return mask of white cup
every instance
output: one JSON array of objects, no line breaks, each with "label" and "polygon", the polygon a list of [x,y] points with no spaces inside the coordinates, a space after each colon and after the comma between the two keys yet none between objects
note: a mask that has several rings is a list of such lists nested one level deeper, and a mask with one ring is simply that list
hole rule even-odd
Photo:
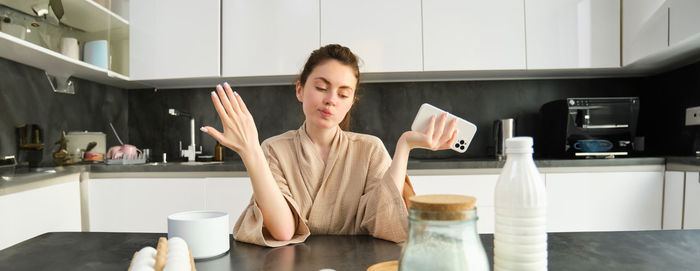
[{"label": "white cup", "polygon": [[79,53],[79,49],[78,40],[75,38],[69,37],[65,37],[61,39],[60,44],[60,53],[74,59],[79,60],[80,55]]},{"label": "white cup", "polygon": [[229,231],[230,233],[228,214],[224,212],[210,211],[190,211],[172,214],[168,216],[168,238],[177,237],[183,238],[191,250],[194,259],[204,259],[218,256],[227,252],[230,248]]}]

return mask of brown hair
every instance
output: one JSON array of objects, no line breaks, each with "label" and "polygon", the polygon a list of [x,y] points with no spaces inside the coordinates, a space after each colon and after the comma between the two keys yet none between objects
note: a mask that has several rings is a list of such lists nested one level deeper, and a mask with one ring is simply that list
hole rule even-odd
[{"label": "brown hair", "polygon": [[[357,93],[360,79],[358,60],[357,56],[348,48],[337,44],[330,44],[313,51],[309,57],[300,75],[298,80],[303,88],[308,78],[308,77],[315,67],[323,63],[328,60],[335,60],[353,69],[357,82],[355,86],[354,102],[360,101]],[[351,112],[354,105],[339,124],[340,128],[346,131],[350,129]]]}]

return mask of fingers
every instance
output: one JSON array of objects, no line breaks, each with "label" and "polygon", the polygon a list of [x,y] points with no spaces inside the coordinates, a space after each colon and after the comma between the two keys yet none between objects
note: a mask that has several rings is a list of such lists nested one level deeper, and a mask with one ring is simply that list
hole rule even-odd
[{"label": "fingers", "polygon": [[449,140],[452,135],[456,132],[456,119],[452,119],[449,123],[439,142],[443,144],[440,145],[447,143],[451,143],[451,141],[447,141],[446,143],[446,140]]},{"label": "fingers", "polygon": [[236,98],[242,114],[249,115],[250,113],[247,108],[247,107],[240,96],[237,92],[234,92]]},{"label": "fingers", "polygon": [[447,115],[446,113],[443,113],[438,121],[436,125],[435,132],[432,137],[434,142],[440,142],[440,140],[444,132],[445,125],[446,121]]},{"label": "fingers", "polygon": [[425,133],[428,137],[432,138],[434,132],[435,120],[435,116],[431,116],[431,117],[429,120],[428,128],[426,132]]},{"label": "fingers", "polygon": [[228,116],[232,118],[235,116],[235,112],[231,104],[230,99],[226,93],[221,85],[217,85],[216,89],[224,109],[225,109]]},{"label": "fingers", "polygon": [[447,140],[449,141],[445,142],[443,146],[441,147],[446,149],[451,148],[452,145],[452,143],[453,145],[457,138],[457,130],[454,130],[451,134],[453,135]]},{"label": "fingers", "polygon": [[221,143],[223,143],[223,141],[225,138],[221,132],[210,126],[205,126],[200,128],[201,131],[206,133],[213,137],[216,140]]},{"label": "fingers", "polygon": [[230,118],[223,106],[220,99],[214,91],[212,91],[211,94],[212,101],[217,112],[222,122],[222,124],[225,122],[230,121]]},{"label": "fingers", "polygon": [[227,96],[236,114],[241,114],[240,105],[239,107],[238,99],[235,97],[237,96],[231,88],[229,84],[226,81],[223,86],[227,94]]}]

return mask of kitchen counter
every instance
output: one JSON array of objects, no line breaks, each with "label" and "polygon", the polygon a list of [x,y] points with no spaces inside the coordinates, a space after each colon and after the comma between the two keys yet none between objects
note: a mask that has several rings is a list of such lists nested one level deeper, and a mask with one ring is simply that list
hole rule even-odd
[{"label": "kitchen counter", "polygon": [[[553,233],[548,234],[549,270],[695,270],[700,264],[700,230],[674,230],[670,231],[605,232]],[[319,270],[327,267],[336,270],[363,270],[375,263],[399,259],[402,245],[366,236],[312,235],[305,243],[278,248],[269,248],[238,242],[231,239],[231,250],[223,256],[211,260],[195,262],[198,271],[217,270]],[[0,266],[15,270],[116,270],[123,271],[127,269],[134,252],[145,246],[156,246],[158,237],[167,235],[160,233],[102,233],[80,232],[59,232],[44,234],[0,251]],[[493,234],[482,234],[481,239],[491,264],[493,264]]]},{"label": "kitchen counter", "polygon": [[[19,168],[12,174],[0,177],[0,195],[39,186],[45,180],[71,174],[88,174],[85,178],[155,178],[218,177],[246,177],[247,173],[242,161],[227,161],[225,162],[180,162],[160,163],[156,162],[137,165],[84,164],[58,167],[47,167],[30,170]],[[590,159],[536,159],[535,162],[541,173],[558,172],[581,172],[628,171],[664,171],[668,159],[661,157],[641,157],[639,158]],[[409,175],[449,175],[480,174],[499,174],[505,162],[492,159],[410,159],[407,166]],[[696,163],[700,160],[680,157],[674,157],[672,161],[676,165],[682,162],[684,167],[692,166],[692,162]]]},{"label": "kitchen counter", "polygon": [[666,157],[666,166],[667,170],[676,171],[700,171],[700,157],[688,156],[683,157]]}]

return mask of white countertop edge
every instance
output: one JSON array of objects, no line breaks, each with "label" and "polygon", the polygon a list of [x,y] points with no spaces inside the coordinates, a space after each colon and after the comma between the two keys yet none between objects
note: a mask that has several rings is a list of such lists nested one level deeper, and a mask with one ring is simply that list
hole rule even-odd
[{"label": "white countertop edge", "polygon": [[40,179],[32,181],[22,182],[12,185],[8,185],[4,187],[0,188],[0,196],[7,195],[40,188],[71,182],[79,182],[80,178],[80,172],[73,173],[57,176],[44,179]]},{"label": "white countertop edge", "polygon": [[89,172],[87,176],[90,179],[125,178],[202,178],[233,177],[248,177],[247,172],[243,171],[189,171],[187,172],[96,172]]}]

